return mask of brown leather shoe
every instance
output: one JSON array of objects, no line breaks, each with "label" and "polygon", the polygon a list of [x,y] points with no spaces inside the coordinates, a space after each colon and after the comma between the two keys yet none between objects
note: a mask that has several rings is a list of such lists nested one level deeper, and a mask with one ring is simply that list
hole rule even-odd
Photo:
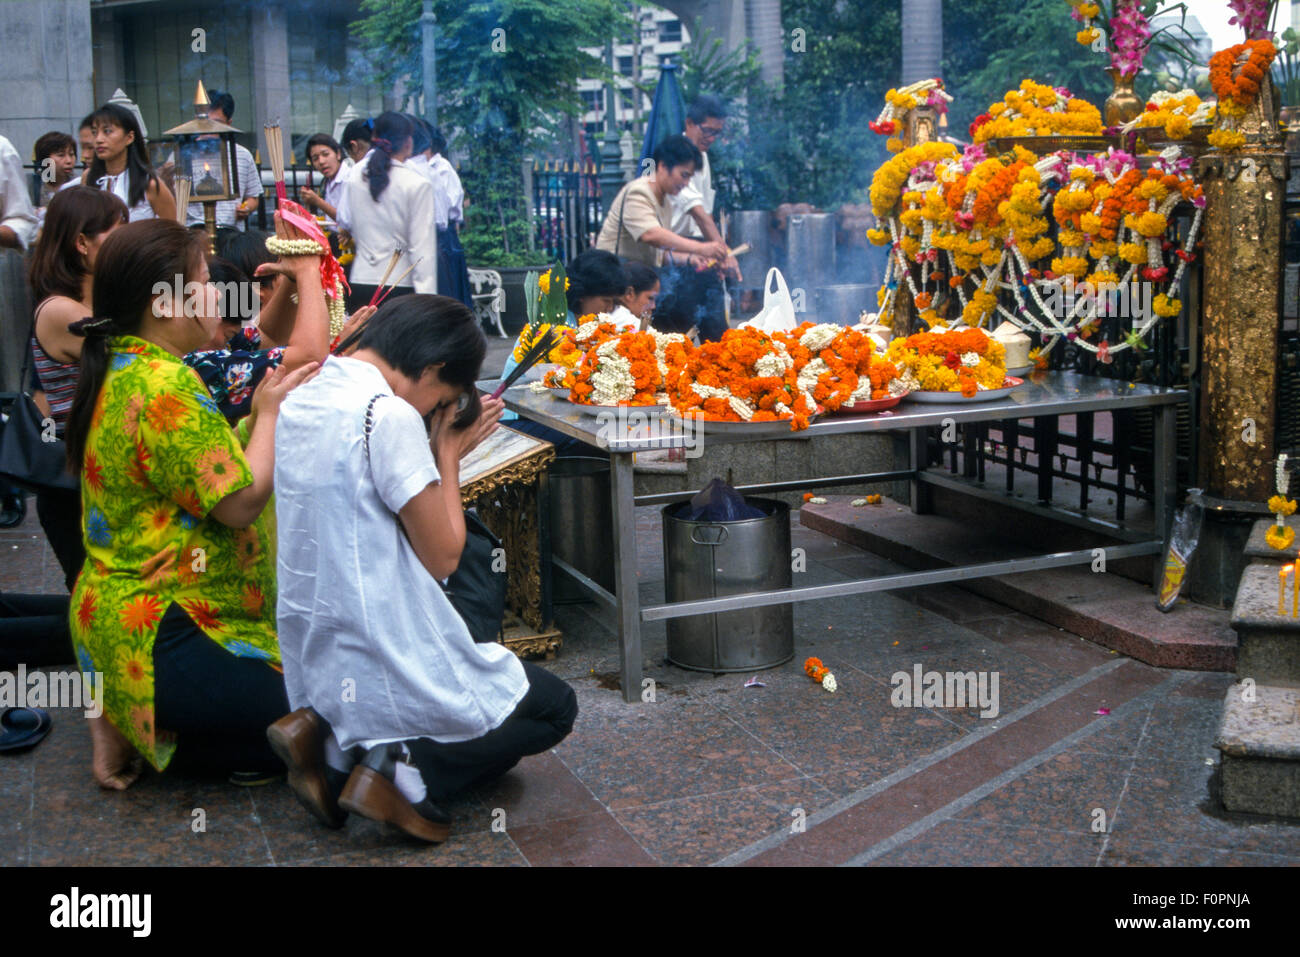
[{"label": "brown leather shoe", "polygon": [[450,832],[450,817],[428,799],[412,804],[398,789],[393,780],[399,745],[391,744],[372,748],[361,763],[354,768],[339,802],[341,808],[378,822],[396,827],[408,835],[432,843],[446,842]]},{"label": "brown leather shoe", "polygon": [[273,751],[288,767],[288,783],[301,804],[315,817],[329,828],[341,828],[347,819],[328,783],[324,758],[324,738],[329,732],[327,723],[311,707],[304,707],[282,718],[267,729],[268,740]]}]

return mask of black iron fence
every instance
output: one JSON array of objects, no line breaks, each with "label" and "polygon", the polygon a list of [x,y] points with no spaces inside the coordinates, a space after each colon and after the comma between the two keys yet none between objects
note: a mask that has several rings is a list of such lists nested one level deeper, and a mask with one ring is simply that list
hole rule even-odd
[{"label": "black iron fence", "polygon": [[594,162],[546,161],[533,164],[531,209],[536,249],[549,261],[559,260],[566,262],[595,243],[603,220],[600,186]]}]

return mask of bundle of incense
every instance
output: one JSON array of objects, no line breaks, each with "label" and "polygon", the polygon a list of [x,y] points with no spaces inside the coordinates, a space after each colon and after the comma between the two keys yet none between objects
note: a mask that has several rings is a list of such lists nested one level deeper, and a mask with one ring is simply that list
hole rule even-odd
[{"label": "bundle of incense", "polygon": [[377,305],[379,299],[388,279],[404,251],[400,249],[395,249],[388,265],[368,304],[373,306]]},{"label": "bundle of incense", "polygon": [[288,198],[284,180],[284,166],[283,143],[281,129],[278,123],[264,126],[268,156],[274,177],[278,202],[283,202]]},{"label": "bundle of incense", "polygon": [[[746,243],[728,250],[729,257],[736,257],[749,252],[751,248],[750,244]],[[720,260],[712,259],[707,262],[707,267],[710,268],[717,265]]]},{"label": "bundle of incense", "polygon": [[404,273],[395,280],[392,283],[386,290],[383,290],[382,295],[378,295],[379,290],[377,290],[378,299],[372,304],[377,306],[382,304],[383,301],[422,261],[423,257],[421,257],[412,263]]},{"label": "bundle of incense", "polygon": [[554,328],[550,328],[525,354],[515,368],[499,385],[491,396],[492,400],[498,398],[535,364],[547,356],[559,341],[560,335]]},{"label": "bundle of incense", "polygon": [[185,225],[187,218],[187,210],[191,193],[191,178],[187,176],[174,176],[176,208],[176,218],[179,223]]}]

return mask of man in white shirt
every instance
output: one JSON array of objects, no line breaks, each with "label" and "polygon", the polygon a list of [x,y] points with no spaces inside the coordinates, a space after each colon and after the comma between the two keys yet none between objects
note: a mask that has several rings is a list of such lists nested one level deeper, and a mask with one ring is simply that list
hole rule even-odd
[{"label": "man in white shirt", "polygon": [[[264,192],[260,172],[252,155],[245,147],[236,144],[235,149],[241,198],[238,202],[231,200],[218,202],[215,209],[216,225],[236,228],[245,231],[247,217],[258,208],[258,199]],[[216,122],[229,125],[235,108],[233,97],[228,93],[213,90],[210,95],[209,118]],[[187,225],[195,225],[204,223],[202,203],[190,203],[187,212]],[[198,171],[194,171],[195,182],[202,174]]]},{"label": "man in white shirt", "polygon": [[[716,195],[711,179],[708,151],[713,142],[723,133],[727,112],[725,104],[717,97],[708,94],[699,96],[687,112],[684,135],[701,153],[703,160],[686,186],[672,198],[672,232],[688,238],[721,243],[723,238],[712,216]],[[718,340],[726,329],[724,291],[719,271],[738,280],[742,277],[734,257],[726,257],[717,268],[696,272],[685,269],[671,270],[672,275],[665,277],[656,313],[673,327],[698,326],[701,341]]]},{"label": "man in white shirt", "polygon": [[0,136],[0,248],[11,248],[24,250],[34,241],[38,227],[37,215],[32,205],[21,157],[7,138]]}]

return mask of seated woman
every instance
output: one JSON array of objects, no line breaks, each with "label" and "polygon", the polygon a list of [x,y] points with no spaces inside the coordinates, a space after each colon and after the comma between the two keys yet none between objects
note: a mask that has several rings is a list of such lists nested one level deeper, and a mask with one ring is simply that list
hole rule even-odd
[{"label": "seated woman", "polygon": [[276,520],[278,529],[279,635],[290,702],[297,710],[267,731],[290,770],[289,783],[308,810],[329,826],[341,826],[345,809],[394,826],[431,843],[446,839],[449,819],[436,803],[474,783],[501,775],[522,757],[550,749],[569,733],[577,713],[576,698],[568,685],[541,667],[519,660],[501,644],[477,644],[439,585],[458,565],[466,539],[459,480],[459,460],[495,429],[503,406],[499,399],[481,403],[474,387],[487,346],[471,310],[446,296],[410,295],[386,302],[366,327],[353,357],[331,357],[318,376],[284,403],[276,438]]},{"label": "seated woman", "polygon": [[612,315],[616,324],[623,328],[644,330],[648,328],[656,307],[656,299],[660,290],[660,278],[654,270],[640,262],[628,261],[623,264],[625,288]]},{"label": "seated woman", "polygon": [[175,276],[202,285],[209,279],[202,237],[171,220],[151,219],[120,227],[100,247],[93,290],[96,316],[72,325],[84,338],[81,376],[66,428],[70,465],[80,473],[86,561],[71,599],[70,627],[81,670],[104,676],[96,691],[104,713],[91,721],[94,776],[102,787],[121,790],[136,780],[140,755],[162,771],[178,752],[198,765],[226,771],[269,771],[279,766],[265,741],[265,727],[288,711],[274,628],[275,588],[271,533],[263,510],[271,495],[276,417],[285,394],[316,370],[311,363],[292,373],[280,368],[264,380],[238,438],[181,357],[210,341],[220,322],[209,288],[196,310],[174,296]]},{"label": "seated woman", "polygon": [[[82,339],[69,331],[69,326],[93,313],[92,285],[98,249],[110,234],[129,219],[126,206],[115,194],[78,185],[56,194],[51,200],[44,228],[31,258],[28,273],[36,307],[30,347],[35,371],[43,396],[35,401],[55,423],[55,436],[62,439],[79,377]],[[81,540],[80,499],[79,492],[47,489],[36,494],[37,515],[63,573],[69,593],[85,558]]]},{"label": "seated woman", "polygon": [[[617,299],[625,290],[623,267],[612,253],[597,249],[588,249],[574,258],[568,265],[566,272],[568,283],[566,294],[568,309],[565,324],[576,329],[580,320],[594,315],[612,313]],[[552,442],[561,457],[584,456],[602,457],[608,453],[528,419],[519,419],[514,412],[506,412],[502,418],[515,430],[525,432]],[[526,325],[500,376],[505,377],[514,369],[532,344],[526,340],[528,330]]]}]

